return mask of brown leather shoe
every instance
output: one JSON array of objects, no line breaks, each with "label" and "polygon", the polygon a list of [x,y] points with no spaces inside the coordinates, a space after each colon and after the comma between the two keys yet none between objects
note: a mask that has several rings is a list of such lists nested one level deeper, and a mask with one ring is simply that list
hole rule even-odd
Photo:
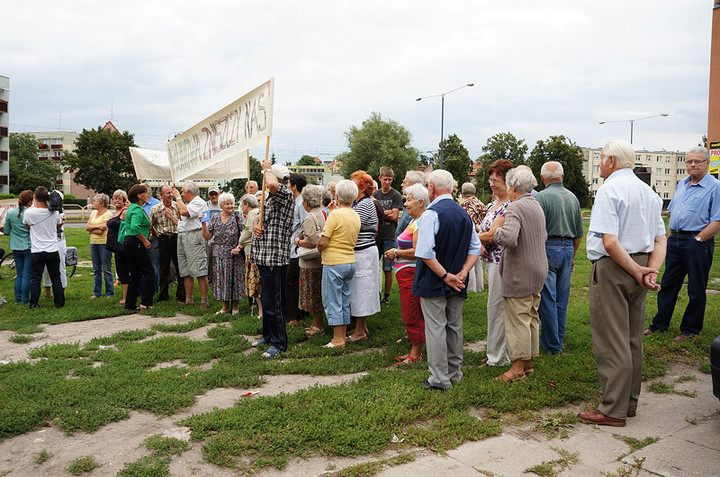
[{"label": "brown leather shoe", "polygon": [[599,425],[603,425],[615,427],[625,427],[626,423],[626,419],[618,419],[610,417],[605,415],[597,409],[591,411],[579,413],[578,416],[581,420],[587,421],[591,423]]},{"label": "brown leather shoe", "polygon": [[684,334],[680,334],[673,339],[673,341],[681,343],[681,342],[685,342],[688,338],[688,336]]},{"label": "brown leather shoe", "polygon": [[627,413],[626,414],[627,417],[635,417],[636,415],[636,410],[632,409],[628,409]]},{"label": "brown leather shoe", "polygon": [[645,336],[653,334],[654,331],[649,328],[648,328],[644,330],[643,335],[645,335]]}]

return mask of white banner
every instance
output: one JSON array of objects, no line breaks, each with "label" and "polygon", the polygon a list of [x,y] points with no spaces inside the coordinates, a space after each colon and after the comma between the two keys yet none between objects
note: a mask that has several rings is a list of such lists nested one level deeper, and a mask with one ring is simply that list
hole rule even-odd
[{"label": "white banner", "polygon": [[189,177],[200,178],[199,174],[210,179],[209,174],[216,174],[211,177],[217,179],[247,178],[249,174],[249,165],[247,159],[247,149],[257,145],[272,134],[274,79],[272,78],[231,104],[169,141],[167,147],[170,167],[173,171],[174,181],[181,181]]},{"label": "white banner", "polygon": [[[170,165],[167,151],[160,151],[131,147],[130,151],[137,178],[142,181],[148,180],[166,182],[176,182],[175,175]],[[249,166],[249,150],[239,152],[239,159],[215,164],[192,175],[184,178],[183,180],[216,180],[246,177]]]}]

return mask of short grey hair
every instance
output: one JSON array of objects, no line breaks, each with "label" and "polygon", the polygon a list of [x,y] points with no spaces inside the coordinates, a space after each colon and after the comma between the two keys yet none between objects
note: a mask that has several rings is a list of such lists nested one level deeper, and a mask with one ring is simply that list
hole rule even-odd
[{"label": "short grey hair", "polygon": [[415,184],[420,184],[426,187],[427,181],[426,175],[422,171],[416,170],[406,171],[405,181],[410,185]]},{"label": "short grey hair", "polygon": [[352,205],[352,204],[358,196],[359,190],[357,186],[354,181],[349,180],[345,179],[340,181],[336,186],[336,194],[338,202],[343,205]]},{"label": "short grey hair", "polygon": [[120,197],[122,197],[126,202],[128,199],[127,192],[121,189],[117,189],[113,194],[113,198]]},{"label": "short grey hair", "polygon": [[192,194],[196,196],[199,195],[199,189],[197,185],[194,181],[189,180],[189,181],[184,182],[183,187],[183,191],[188,191]]},{"label": "short grey hair", "polygon": [[531,169],[526,166],[519,166],[508,171],[506,175],[506,184],[508,189],[513,188],[517,191],[523,193],[530,193],[538,184],[536,179]]},{"label": "short grey hair", "polygon": [[310,209],[313,209],[321,206],[325,190],[322,186],[308,185],[303,188],[301,194]]},{"label": "short grey hair", "polygon": [[548,180],[554,180],[559,179],[564,175],[564,170],[562,164],[556,161],[548,161],[542,165],[541,170],[541,176]]},{"label": "short grey hair", "polygon": [[699,146],[689,149],[686,153],[686,157],[691,154],[701,154],[706,162],[710,157],[710,153],[705,147]]},{"label": "short grey hair", "polygon": [[255,187],[259,187],[257,181],[253,180],[249,180],[246,184],[246,187],[251,184],[254,184]]},{"label": "short grey hair", "polygon": [[258,206],[258,200],[256,196],[252,194],[246,194],[241,197],[241,202],[245,204],[251,208],[257,208]]},{"label": "short grey hair", "polygon": [[235,199],[233,194],[229,192],[224,192],[219,195],[218,200],[218,205],[223,206],[221,205],[228,201],[232,202],[233,206],[235,205]]},{"label": "short grey hair", "polygon": [[419,184],[414,184],[405,188],[404,192],[406,196],[412,195],[414,199],[418,201],[422,201],[423,205],[423,210],[429,206],[429,196],[428,191],[423,185]]},{"label": "short grey hair", "polygon": [[102,193],[95,196],[96,199],[106,208],[107,208],[110,202],[108,195]]},{"label": "short grey hair", "polygon": [[461,192],[463,196],[473,196],[476,194],[476,190],[475,186],[471,183],[467,182],[463,184],[461,188]]},{"label": "short grey hair", "polygon": [[627,141],[618,139],[609,141],[603,148],[602,152],[606,157],[613,156],[617,159],[618,165],[622,168],[630,168],[634,167],[635,157],[635,151],[632,145]]},{"label": "short grey hair", "polygon": [[428,185],[433,184],[436,189],[444,191],[452,191],[454,187],[454,179],[451,173],[445,170],[440,169],[434,171],[429,175],[427,179]]}]

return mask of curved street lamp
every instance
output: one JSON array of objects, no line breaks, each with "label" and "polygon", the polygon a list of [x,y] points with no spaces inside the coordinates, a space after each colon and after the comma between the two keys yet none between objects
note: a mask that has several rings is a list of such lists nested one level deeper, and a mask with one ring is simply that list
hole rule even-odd
[{"label": "curved street lamp", "polygon": [[466,87],[470,87],[474,86],[474,83],[469,83],[449,91],[439,94],[422,97],[417,98],[416,101],[422,101],[420,100],[436,97],[441,97],[441,131],[440,154],[440,168],[443,169],[444,159],[444,99],[446,95]]},{"label": "curved street lamp", "polygon": [[649,119],[661,117],[666,117],[669,115],[666,113],[656,115],[639,118],[619,120],[609,121],[602,121],[598,123],[601,125],[608,123],[627,122],[631,123],[630,124],[630,143],[633,144],[634,124],[635,121],[639,121]]}]

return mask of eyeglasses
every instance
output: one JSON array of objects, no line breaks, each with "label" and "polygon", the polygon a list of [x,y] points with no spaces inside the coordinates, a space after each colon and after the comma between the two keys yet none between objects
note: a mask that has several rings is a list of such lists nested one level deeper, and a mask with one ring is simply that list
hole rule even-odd
[{"label": "eyeglasses", "polygon": [[210,192],[209,195],[211,196],[215,196],[219,194],[216,192]]},{"label": "eyeglasses", "polygon": [[707,161],[706,159],[702,160],[690,160],[686,161],[686,164],[691,165],[698,165],[703,163]]},{"label": "eyeglasses", "polygon": [[489,179],[488,182],[490,185],[497,184],[505,183],[505,181],[500,179]]}]

